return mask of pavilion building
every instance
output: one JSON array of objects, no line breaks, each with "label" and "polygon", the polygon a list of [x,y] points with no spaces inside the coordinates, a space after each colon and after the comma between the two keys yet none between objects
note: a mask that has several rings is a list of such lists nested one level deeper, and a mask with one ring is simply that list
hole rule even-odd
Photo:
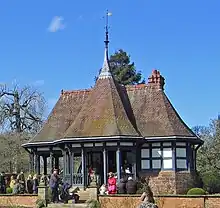
[{"label": "pavilion building", "polygon": [[50,160],[50,169],[63,167],[63,178],[74,186],[84,188],[89,185],[88,171],[90,167],[96,168],[97,173],[99,174],[101,183],[107,183],[107,176],[110,171],[115,173],[119,180],[122,176],[123,168],[127,165],[135,178],[144,176],[149,177],[149,184],[154,192],[185,193],[192,184],[196,171],[196,153],[198,149],[203,143],[182,120],[170,102],[164,91],[164,78],[158,70],[154,70],[148,79],[148,83],[144,84],[129,86],[120,85],[114,78],[112,74],[108,59],[108,31],[106,33],[104,60],[103,66],[98,78],[93,88],[85,90],[62,91],[60,97],[41,130],[34,138],[23,146],[30,154],[30,169],[40,175],[41,158],[43,158],[43,174],[49,174],[47,165]]}]

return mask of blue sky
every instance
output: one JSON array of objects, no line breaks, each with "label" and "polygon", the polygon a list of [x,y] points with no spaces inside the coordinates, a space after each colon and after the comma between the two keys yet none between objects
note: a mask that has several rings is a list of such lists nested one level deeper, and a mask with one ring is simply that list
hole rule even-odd
[{"label": "blue sky", "polygon": [[[124,49],[131,55],[131,59],[136,63],[137,70],[141,70],[146,79],[150,74],[153,68],[158,68],[166,80],[165,91],[181,116],[190,127],[196,125],[208,125],[210,119],[216,117],[220,110],[220,98],[219,94],[220,86],[219,80],[220,72],[220,0],[187,0],[183,1],[171,0],[117,0],[105,1],[99,0],[87,1],[83,0],[79,1],[67,0],[63,1],[51,0],[40,0],[36,1],[24,0],[2,0],[0,4],[0,67],[1,71],[0,82],[9,83],[16,79],[22,85],[34,83],[44,94],[51,108],[55,101],[59,97],[61,89],[75,89],[88,88],[94,84],[94,77],[102,65],[103,57],[104,22],[102,18],[107,8],[114,14],[110,19],[110,53],[120,48]],[[55,17],[57,24],[50,26]]]}]

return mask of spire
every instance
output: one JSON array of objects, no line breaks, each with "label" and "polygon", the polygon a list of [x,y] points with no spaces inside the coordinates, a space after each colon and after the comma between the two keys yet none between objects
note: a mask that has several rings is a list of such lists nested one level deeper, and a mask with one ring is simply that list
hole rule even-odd
[{"label": "spire", "polygon": [[107,11],[109,10],[107,10],[106,14],[106,18],[105,35],[105,39],[104,44],[105,42],[104,60],[102,68],[100,73],[98,79],[102,79],[110,77],[112,77],[110,70],[109,62],[108,57],[108,46],[109,42],[108,35],[109,35],[108,28],[109,30],[108,21],[108,17],[112,15],[113,14]]}]

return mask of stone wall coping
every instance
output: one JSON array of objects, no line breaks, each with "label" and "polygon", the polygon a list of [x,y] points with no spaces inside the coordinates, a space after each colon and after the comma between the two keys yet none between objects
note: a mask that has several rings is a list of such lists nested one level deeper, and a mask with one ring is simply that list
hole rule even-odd
[{"label": "stone wall coping", "polygon": [[[220,194],[214,194],[212,195],[154,195],[155,198],[165,197],[170,198],[220,198]],[[106,197],[106,198],[110,197],[114,198],[115,197],[141,197],[141,194],[113,194],[115,195],[111,194],[113,195],[97,195],[100,197],[104,197],[102,198]]]},{"label": "stone wall coping", "polygon": [[31,197],[30,196],[34,197],[35,195],[35,197],[39,195],[36,194],[0,194],[0,197],[13,196],[27,197]]}]

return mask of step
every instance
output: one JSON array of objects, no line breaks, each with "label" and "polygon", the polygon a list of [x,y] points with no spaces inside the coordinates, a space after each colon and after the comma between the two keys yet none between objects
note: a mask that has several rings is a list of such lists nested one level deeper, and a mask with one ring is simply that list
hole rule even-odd
[{"label": "step", "polygon": [[61,207],[72,208],[86,208],[87,206],[87,204],[86,203],[82,203],[70,204],[64,204],[60,203],[58,204],[48,204],[48,207],[53,208]]}]

